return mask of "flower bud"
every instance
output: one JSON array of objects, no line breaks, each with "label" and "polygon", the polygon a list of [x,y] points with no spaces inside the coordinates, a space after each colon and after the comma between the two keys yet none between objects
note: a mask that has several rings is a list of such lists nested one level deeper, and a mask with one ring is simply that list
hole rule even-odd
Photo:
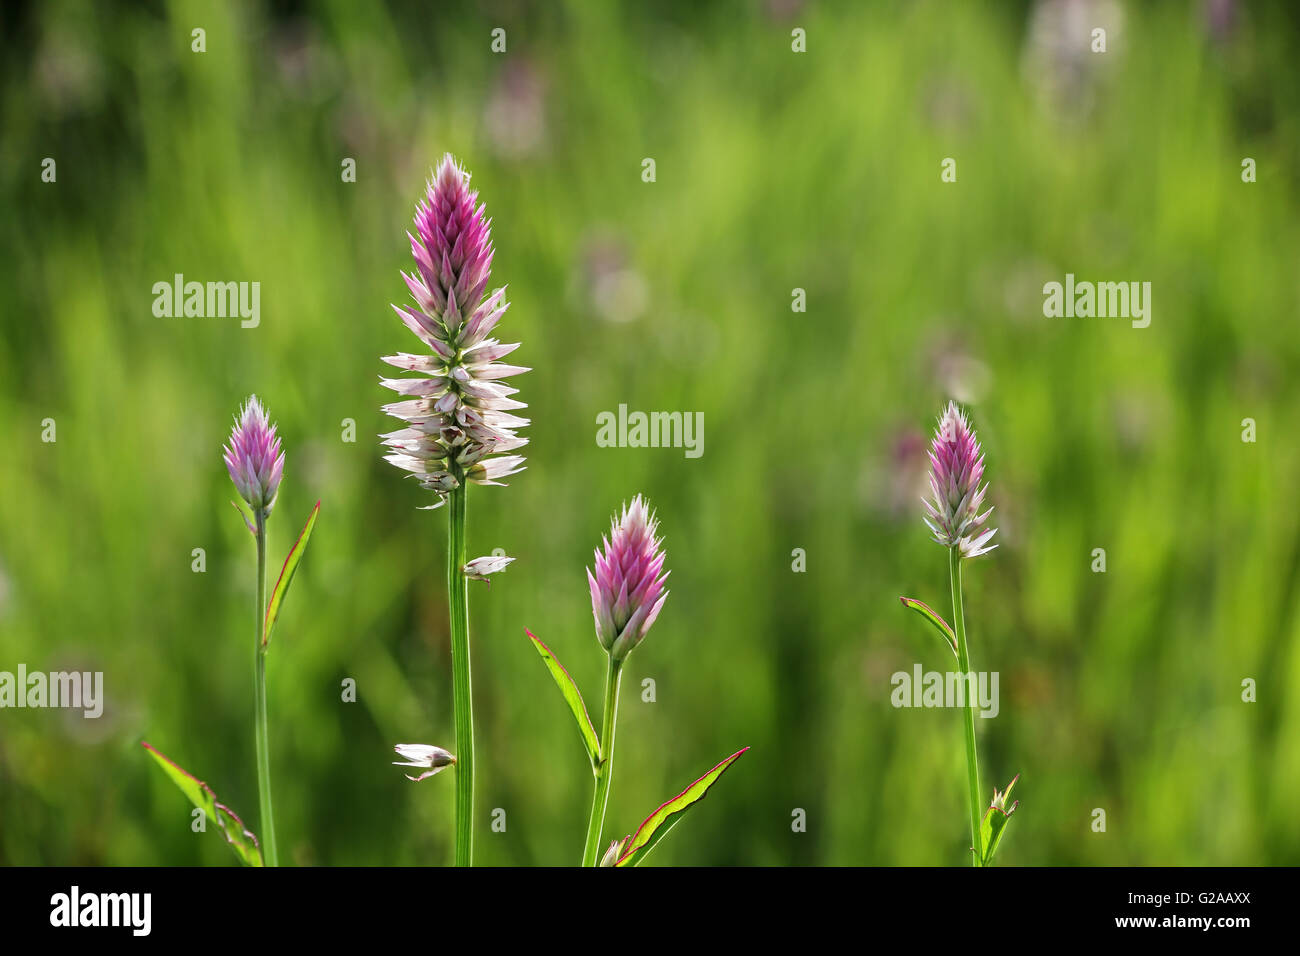
[{"label": "flower bud", "polygon": [[669,572],[663,572],[665,556],[660,539],[656,537],[657,520],[639,494],[612,522],[610,535],[602,540],[603,550],[595,551],[595,572],[587,570],[597,637],[601,644],[617,661],[621,661],[641,642],[656,619],[669,592],[663,588]]},{"label": "flower bud", "polygon": [[267,413],[255,395],[241,408],[227,446],[223,446],[223,457],[231,479],[245,502],[257,513],[265,517],[273,509],[282,475],[285,458],[275,425],[268,423]]},{"label": "flower bud", "polygon": [[988,485],[980,486],[984,463],[981,447],[966,417],[951,401],[940,419],[929,454],[931,468],[929,478],[933,499],[924,501],[928,516],[924,519],[936,542],[950,548],[958,548],[962,557],[976,557],[998,547],[987,543],[998,529],[981,530],[993,508],[979,513]]}]

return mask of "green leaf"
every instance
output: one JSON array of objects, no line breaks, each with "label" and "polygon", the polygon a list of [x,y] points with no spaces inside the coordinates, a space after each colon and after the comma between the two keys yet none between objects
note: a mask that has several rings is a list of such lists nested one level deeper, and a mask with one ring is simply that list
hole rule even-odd
[{"label": "green leaf", "polygon": [[624,843],[623,854],[617,862],[617,866],[639,865],[659,841],[679,822],[683,814],[702,799],[716,780],[749,748],[745,747],[722,761],[676,796],[662,805],[644,821],[630,839]]},{"label": "green leaf", "polygon": [[243,863],[249,866],[263,866],[263,859],[256,836],[245,827],[241,819],[231,810],[216,800],[216,796],[209,786],[182,768],[147,742],[142,742],[142,746],[146,748],[158,764],[195,807],[203,811],[208,820],[215,821],[224,839]]},{"label": "green leaf", "polygon": [[906,607],[915,611],[931,623],[944,639],[955,657],[959,657],[956,637],[951,627],[934,611],[927,605],[918,600],[900,596],[900,602]]},{"label": "green leaf", "polygon": [[1008,809],[1006,803],[1019,778],[1018,773],[1003,792],[998,792],[995,788],[992,802],[981,823],[981,843],[984,849],[983,865],[988,866],[992,860],[1012,815],[1018,806],[1017,800]]},{"label": "green leaf", "polygon": [[526,634],[541,656],[574,716],[588,753],[594,771],[599,764],[600,756],[600,743],[581,694],[575,682],[548,647],[525,628]]},{"label": "green leaf", "polygon": [[247,513],[241,505],[235,501],[231,500],[232,507],[238,512],[250,533],[255,537],[257,532],[253,522],[249,517]]},{"label": "green leaf", "polygon": [[300,562],[313,529],[320,509],[320,503],[318,500],[302,532],[287,556],[280,575],[273,589],[266,611],[263,643],[263,647],[268,646],[272,630],[278,618],[281,606]]}]

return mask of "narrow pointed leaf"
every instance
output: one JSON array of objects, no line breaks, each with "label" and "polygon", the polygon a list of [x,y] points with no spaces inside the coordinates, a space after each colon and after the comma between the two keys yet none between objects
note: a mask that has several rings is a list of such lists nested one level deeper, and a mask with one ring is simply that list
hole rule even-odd
[{"label": "narrow pointed leaf", "polygon": [[1019,773],[1000,794],[995,788],[994,798],[981,823],[981,842],[984,849],[983,865],[990,865],[1012,815],[1018,806],[1018,800],[1007,807],[1007,802],[1019,778]]},{"label": "narrow pointed leaf", "polygon": [[157,763],[195,807],[203,811],[208,821],[214,822],[225,841],[244,865],[263,867],[263,859],[256,836],[245,827],[241,819],[231,810],[216,800],[216,796],[209,786],[182,768],[147,742],[142,742],[142,746],[146,748]]},{"label": "narrow pointed leaf", "polygon": [[278,618],[281,606],[304,552],[320,510],[320,503],[318,500],[302,532],[287,556],[280,575],[273,589],[266,611],[263,646],[269,643],[272,630]]},{"label": "narrow pointed leaf", "polygon": [[580,691],[571,676],[546,645],[525,628],[525,633],[538,651],[570,708],[577,723],[594,770],[598,766],[600,758],[600,744]]},{"label": "narrow pointed leaf", "polygon": [[645,820],[625,845],[623,855],[617,862],[617,866],[639,865],[655,846],[680,820],[682,815],[702,799],[716,780],[749,748],[746,747],[725,759],[675,797],[663,804]]},{"label": "narrow pointed leaf", "polygon": [[956,638],[952,628],[934,611],[927,605],[918,600],[900,596],[900,602],[906,607],[915,611],[927,620],[942,636],[955,657],[959,657]]},{"label": "narrow pointed leaf", "polygon": [[243,520],[247,528],[252,535],[256,536],[256,529],[252,521],[242,506],[232,499],[231,504],[237,511]]}]

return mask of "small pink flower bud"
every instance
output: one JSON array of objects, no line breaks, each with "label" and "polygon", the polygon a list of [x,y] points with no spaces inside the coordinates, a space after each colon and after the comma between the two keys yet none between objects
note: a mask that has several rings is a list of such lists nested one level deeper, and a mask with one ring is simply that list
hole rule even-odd
[{"label": "small pink flower bud", "polygon": [[285,458],[275,425],[268,423],[267,413],[255,395],[251,396],[238,415],[227,446],[223,446],[224,458],[231,479],[241,496],[256,513],[267,516],[273,508],[282,476]]},{"label": "small pink flower bud", "polygon": [[984,462],[980,445],[966,417],[951,401],[939,421],[929,454],[931,468],[929,479],[933,499],[924,501],[928,516],[924,520],[937,542],[950,548],[957,547],[962,557],[974,557],[987,553],[998,546],[987,544],[997,529],[981,530],[993,509],[979,513],[988,485],[980,486]]},{"label": "small pink flower bud", "polygon": [[663,587],[669,572],[663,572],[665,556],[660,539],[656,538],[657,520],[641,496],[637,495],[611,523],[610,536],[602,540],[604,551],[595,551],[595,572],[587,571],[597,636],[601,644],[617,661],[621,661],[639,644],[655,621],[669,592]]}]

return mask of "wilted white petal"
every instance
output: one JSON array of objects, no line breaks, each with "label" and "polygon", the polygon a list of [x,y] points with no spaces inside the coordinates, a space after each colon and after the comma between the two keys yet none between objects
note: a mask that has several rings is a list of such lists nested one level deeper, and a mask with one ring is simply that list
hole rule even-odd
[{"label": "wilted white petal", "polygon": [[387,363],[403,370],[430,373],[440,371],[445,368],[445,362],[438,356],[422,355],[400,352],[394,355],[381,357],[381,361]]},{"label": "wilted white petal", "polygon": [[394,391],[401,395],[427,397],[439,395],[447,389],[447,380],[442,377],[435,376],[422,378],[400,378],[396,379],[380,378],[381,385]]},{"label": "wilted white petal", "polygon": [[500,379],[530,371],[530,368],[494,362],[482,365],[475,365],[470,367],[474,376],[481,380],[487,380]]},{"label": "wilted white petal", "polygon": [[455,763],[454,755],[442,748],[430,745],[416,744],[399,744],[394,747],[395,752],[405,760],[393,761],[394,765],[403,767],[430,768],[424,773],[417,777],[406,775],[408,779],[418,782],[428,778]]},{"label": "wilted white petal", "polygon": [[463,573],[469,578],[475,580],[488,581],[488,575],[503,571],[515,558],[508,556],[489,555],[473,559],[463,566]]}]

